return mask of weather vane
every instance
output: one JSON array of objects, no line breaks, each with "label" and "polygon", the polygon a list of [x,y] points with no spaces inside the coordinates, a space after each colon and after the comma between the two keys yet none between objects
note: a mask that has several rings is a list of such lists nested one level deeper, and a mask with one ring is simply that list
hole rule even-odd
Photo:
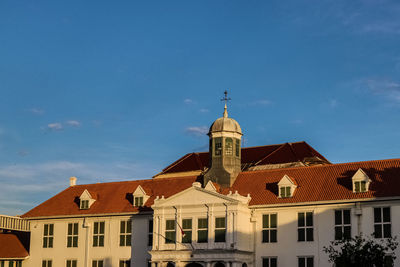
[{"label": "weather vane", "polygon": [[221,101],[225,101],[225,105],[228,104],[226,103],[232,99],[230,98],[228,98],[228,92],[226,89],[224,92],[224,96],[221,100]]}]

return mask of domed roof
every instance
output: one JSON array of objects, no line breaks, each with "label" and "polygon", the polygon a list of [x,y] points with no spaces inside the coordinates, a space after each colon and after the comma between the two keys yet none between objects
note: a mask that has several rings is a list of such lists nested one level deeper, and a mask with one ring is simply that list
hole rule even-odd
[{"label": "domed roof", "polygon": [[239,124],[236,120],[233,119],[228,117],[227,108],[226,104],[225,106],[223,115],[224,116],[214,121],[210,128],[209,133],[210,134],[214,132],[223,132],[221,131],[230,132],[235,132],[241,134],[243,133]]}]

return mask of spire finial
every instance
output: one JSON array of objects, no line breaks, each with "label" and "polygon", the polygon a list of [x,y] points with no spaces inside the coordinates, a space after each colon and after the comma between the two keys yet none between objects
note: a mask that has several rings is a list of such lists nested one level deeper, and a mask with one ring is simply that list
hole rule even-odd
[{"label": "spire finial", "polygon": [[226,89],[224,92],[224,96],[221,100],[221,101],[225,101],[225,103],[223,117],[226,118],[228,117],[227,106],[227,102],[231,100],[231,98],[228,98],[228,92]]}]

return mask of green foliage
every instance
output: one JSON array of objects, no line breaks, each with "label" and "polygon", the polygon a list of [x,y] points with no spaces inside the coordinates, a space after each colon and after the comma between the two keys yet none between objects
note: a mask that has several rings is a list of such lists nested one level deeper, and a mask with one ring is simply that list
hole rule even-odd
[{"label": "green foliage", "polygon": [[333,240],[329,246],[323,248],[323,251],[329,255],[329,261],[335,264],[336,267],[354,267],[358,266],[369,267],[382,267],[393,266],[394,261],[396,258],[394,251],[398,245],[396,238],[376,239],[372,237],[367,239],[361,235],[350,239],[345,239],[334,241]]}]

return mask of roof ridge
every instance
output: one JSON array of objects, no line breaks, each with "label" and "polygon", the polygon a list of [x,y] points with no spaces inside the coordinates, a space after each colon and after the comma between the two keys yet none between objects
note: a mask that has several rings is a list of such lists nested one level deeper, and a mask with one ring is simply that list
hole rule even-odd
[{"label": "roof ridge", "polygon": [[289,144],[287,143],[285,143],[278,146],[278,147],[268,154],[255,163],[254,166],[256,166],[261,162],[270,156],[277,152],[281,149],[285,147],[285,145]]},{"label": "roof ridge", "polygon": [[361,161],[344,163],[335,163],[319,165],[305,166],[300,166],[284,168],[269,169],[259,170],[243,171],[240,173],[244,173],[273,172],[278,172],[284,170],[304,169],[307,169],[326,168],[338,166],[348,165],[355,164],[367,163],[380,162],[400,161],[400,158],[396,158],[392,159],[374,160],[365,161]]}]

